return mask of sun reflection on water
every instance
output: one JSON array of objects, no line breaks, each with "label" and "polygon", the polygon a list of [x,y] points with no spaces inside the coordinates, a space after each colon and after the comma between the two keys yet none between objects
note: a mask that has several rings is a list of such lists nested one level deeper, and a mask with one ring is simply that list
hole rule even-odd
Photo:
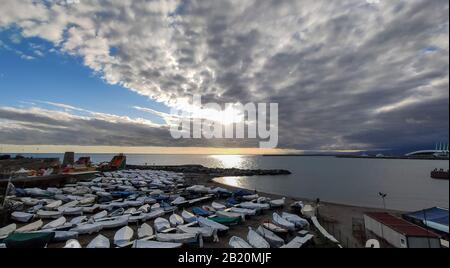
[{"label": "sun reflection on water", "polygon": [[221,167],[224,168],[243,168],[244,161],[244,157],[239,155],[213,155],[211,157],[218,161]]}]

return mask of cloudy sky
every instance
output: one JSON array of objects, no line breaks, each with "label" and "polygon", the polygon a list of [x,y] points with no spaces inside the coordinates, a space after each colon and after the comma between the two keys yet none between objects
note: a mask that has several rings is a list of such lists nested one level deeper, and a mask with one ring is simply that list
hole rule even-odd
[{"label": "cloudy sky", "polygon": [[205,100],[221,103],[279,103],[279,147],[306,150],[335,150],[356,149],[367,150],[434,147],[434,143],[449,140],[449,4],[447,0],[155,0],[110,0],[2,0],[0,14],[0,144],[21,145],[160,146],[218,147],[252,147],[258,144],[253,140],[175,140],[171,138],[165,118],[171,107],[181,105],[193,94],[201,94]]}]

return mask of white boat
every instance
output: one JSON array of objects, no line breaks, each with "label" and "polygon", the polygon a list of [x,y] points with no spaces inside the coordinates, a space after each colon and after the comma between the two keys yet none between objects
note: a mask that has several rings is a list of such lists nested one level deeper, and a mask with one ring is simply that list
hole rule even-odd
[{"label": "white boat", "polygon": [[263,227],[275,233],[284,234],[288,232],[289,231],[285,229],[278,226],[272,223],[268,222],[263,224]]},{"label": "white boat", "polygon": [[213,221],[203,217],[200,217],[196,220],[198,221],[200,226],[203,227],[210,227],[219,232],[225,232],[229,230],[229,227]]},{"label": "white boat", "polygon": [[117,217],[112,219],[99,222],[102,225],[103,229],[112,229],[122,227],[128,224],[129,217],[128,215],[124,215],[124,216]]},{"label": "white boat", "polygon": [[259,197],[256,202],[259,203],[268,203],[272,200],[270,198],[266,197]]},{"label": "white boat", "polygon": [[192,192],[199,193],[203,193],[205,194],[210,192],[211,190],[211,188],[203,186],[204,185],[196,185],[186,188],[187,191]]},{"label": "white boat", "polygon": [[120,247],[121,246],[125,244],[130,242],[131,238],[133,237],[134,231],[130,227],[126,226],[124,226],[124,227],[117,231],[114,236],[114,244]]},{"label": "white boat", "polygon": [[156,240],[160,242],[168,242],[177,243],[188,244],[197,243],[198,241],[198,235],[193,233],[173,233],[167,234],[161,233],[157,233],[156,236]]},{"label": "white boat", "polygon": [[143,201],[133,200],[128,200],[124,202],[126,203],[125,204],[130,207],[139,207],[143,205],[144,205]]},{"label": "white boat", "polygon": [[304,237],[296,237],[287,244],[281,247],[282,248],[300,248],[309,241],[313,238],[313,235],[309,234]]},{"label": "white boat", "polygon": [[288,221],[283,218],[278,214],[276,212],[274,213],[273,214],[273,223],[281,227],[290,231],[295,231],[296,229],[295,224]]},{"label": "white boat", "polygon": [[40,229],[43,225],[43,221],[42,220],[38,220],[38,221],[31,223],[20,228],[15,230],[16,233],[23,233],[36,231]]},{"label": "white boat", "polygon": [[213,237],[213,241],[215,242],[219,242],[218,236],[217,235],[217,231],[210,227],[189,227],[185,225],[181,225],[177,227],[177,230],[182,233],[188,233],[195,234],[200,236],[200,234],[202,238],[208,238]]},{"label": "white boat", "polygon": [[226,208],[226,206],[217,202],[212,202],[211,206],[217,211],[225,210]]},{"label": "white boat", "polygon": [[59,206],[57,209],[59,210],[63,210],[62,211],[66,208],[73,207],[77,206],[79,203],[79,201],[75,200],[72,201]]},{"label": "white boat", "polygon": [[301,228],[305,228],[309,226],[309,222],[305,219],[301,218],[301,217],[294,214],[283,212],[281,216],[283,218],[290,222],[295,224],[296,227]]},{"label": "white boat", "polygon": [[93,213],[100,208],[100,205],[99,204],[95,204],[91,206],[84,206],[82,207],[83,211],[83,213]]},{"label": "white boat", "polygon": [[124,214],[125,210],[122,208],[120,208],[115,210],[109,214],[109,217],[113,217],[122,216]]},{"label": "white boat", "polygon": [[93,220],[96,221],[100,219],[104,218],[108,216],[108,212],[106,210],[102,210],[104,211],[99,212],[91,217],[93,218],[91,219],[95,219]]},{"label": "white boat", "polygon": [[12,220],[24,223],[29,222],[34,216],[34,214],[24,212],[20,212],[16,211],[11,214],[11,218]]},{"label": "white boat", "polygon": [[142,226],[138,228],[138,238],[140,239],[153,236],[154,232],[152,227],[146,223],[145,223],[141,225]]},{"label": "white boat", "polygon": [[319,230],[322,235],[334,243],[339,244],[339,241],[325,230],[320,224],[315,216],[314,215],[311,219],[315,227]]},{"label": "white boat", "polygon": [[81,207],[70,207],[60,210],[58,209],[59,211],[63,213],[63,215],[69,215],[73,216],[78,215],[82,215],[83,213],[83,208]]},{"label": "white boat", "polygon": [[307,218],[313,218],[311,217],[315,216],[315,208],[308,204],[306,206],[305,204],[301,210],[302,215],[306,217]]},{"label": "white boat", "polygon": [[217,211],[216,214],[217,216],[227,218],[235,219],[237,218],[241,218],[243,222],[245,220],[245,216],[244,215],[232,212],[224,211]]},{"label": "white boat", "polygon": [[77,232],[69,231],[56,231],[52,230],[53,233],[55,233],[55,236],[52,241],[55,242],[63,242],[67,241],[71,239],[76,239],[78,238],[78,234]]},{"label": "white boat", "polygon": [[34,206],[40,203],[40,200],[33,198],[28,197],[24,197],[19,199],[24,205],[29,206]]},{"label": "white boat", "polygon": [[151,210],[151,206],[148,204],[146,204],[144,205],[140,207],[139,207],[137,211],[145,213],[147,213]]},{"label": "white boat", "polygon": [[130,216],[128,222],[130,223],[145,222],[146,220],[147,215],[144,213],[139,213],[141,214],[136,214],[132,216]]},{"label": "white boat", "polygon": [[85,198],[81,200],[80,200],[79,204],[82,205],[89,205],[94,203],[96,199],[95,197],[89,197]]},{"label": "white boat", "polygon": [[172,227],[175,227],[179,225],[183,225],[184,223],[184,221],[182,217],[176,214],[172,214],[169,218],[169,221]]},{"label": "white boat", "polygon": [[79,224],[87,220],[87,216],[80,216],[76,217],[70,220],[70,223],[75,224]]},{"label": "white boat", "polygon": [[48,223],[41,228],[44,229],[52,229],[57,228],[64,225],[66,223],[66,219],[65,217],[61,217],[57,219]]},{"label": "white boat", "polygon": [[96,236],[87,246],[86,248],[110,248],[110,242],[108,238],[100,234],[101,235]]},{"label": "white boat", "polygon": [[167,219],[163,218],[160,217],[160,218],[155,219],[154,223],[154,227],[156,232],[161,232],[167,229],[171,228],[170,223]]},{"label": "white boat", "polygon": [[0,239],[4,239],[5,238],[10,234],[14,232],[17,228],[17,226],[14,222],[13,224],[8,225],[4,227],[0,228]]},{"label": "white boat", "polygon": [[272,248],[278,248],[284,245],[285,243],[285,241],[281,238],[271,231],[267,229],[260,225],[256,231],[256,232],[260,235],[269,243]]},{"label": "white boat", "polygon": [[193,214],[185,210],[183,210],[183,213],[182,211],[181,215],[185,222],[190,223],[197,221],[197,217]]},{"label": "white boat", "polygon": [[150,220],[155,219],[164,215],[165,215],[165,213],[163,209],[158,209],[160,210],[155,210],[148,213],[143,214],[146,216],[143,219],[143,221],[147,221]]},{"label": "white boat", "polygon": [[259,195],[257,194],[253,194],[255,195],[250,195],[242,196],[242,199],[247,201],[251,201],[259,198]]},{"label": "white boat", "polygon": [[239,207],[246,209],[259,210],[263,210],[270,209],[270,205],[268,204],[259,203],[249,202],[244,202],[239,204]]},{"label": "white boat", "polygon": [[30,208],[25,212],[32,214],[34,214],[38,212],[36,211],[42,210],[44,206],[42,205],[44,204],[38,204]]},{"label": "white boat", "polygon": [[156,203],[151,206],[151,210],[156,210],[161,208],[161,205],[158,203]]},{"label": "white boat", "polygon": [[180,243],[173,243],[167,242],[151,241],[141,240],[138,240],[134,241],[132,248],[179,248],[183,245]]},{"label": "white boat", "polygon": [[178,197],[174,200],[171,202],[171,204],[176,206],[179,205],[186,203],[186,199],[185,198],[180,196],[181,197]]},{"label": "white boat", "polygon": [[76,232],[80,235],[85,234],[91,234],[96,233],[102,230],[103,228],[102,224],[100,223],[86,223],[78,225],[77,226],[69,230],[69,231]]},{"label": "white boat", "polygon": [[251,209],[239,208],[233,207],[229,209],[230,212],[235,213],[236,213],[247,216],[253,216],[257,214],[257,211],[255,209]]},{"label": "white boat", "polygon": [[285,204],[285,200],[287,199],[283,197],[282,199],[273,200],[269,201],[270,206],[273,208],[279,208],[284,206]]},{"label": "white boat", "polygon": [[248,227],[249,231],[247,237],[247,239],[250,245],[255,248],[270,248],[270,244],[260,235],[256,232],[250,227]]},{"label": "white boat", "polygon": [[62,212],[58,211],[50,211],[40,210],[36,213],[37,217],[38,217],[42,219],[54,219],[58,218],[62,216]]},{"label": "white boat", "polygon": [[136,213],[137,209],[135,208],[130,208],[126,210],[125,210],[124,214],[126,215],[130,215]]},{"label": "white boat", "polygon": [[239,249],[243,248],[242,249],[254,248],[252,246],[243,239],[239,237],[235,236],[232,236],[229,241],[229,246],[232,248]]},{"label": "white boat", "polygon": [[64,203],[60,200],[58,200],[53,202],[52,202],[44,206],[44,209],[49,210],[55,210],[63,204]]},{"label": "white boat", "polygon": [[63,248],[82,248],[81,244],[77,241],[79,240],[73,239],[69,239],[71,240],[68,240]]}]

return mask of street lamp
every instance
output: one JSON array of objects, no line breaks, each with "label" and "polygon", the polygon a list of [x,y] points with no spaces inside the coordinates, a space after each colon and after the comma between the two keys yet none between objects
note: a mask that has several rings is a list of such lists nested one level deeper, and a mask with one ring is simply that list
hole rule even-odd
[{"label": "street lamp", "polygon": [[381,197],[383,202],[383,206],[384,210],[386,210],[386,206],[385,199],[387,196],[387,194],[385,193],[379,192],[379,196]]}]

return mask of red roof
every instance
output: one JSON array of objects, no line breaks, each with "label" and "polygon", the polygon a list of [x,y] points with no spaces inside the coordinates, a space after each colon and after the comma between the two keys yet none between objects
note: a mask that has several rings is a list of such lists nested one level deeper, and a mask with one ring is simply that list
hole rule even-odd
[{"label": "red roof", "polygon": [[402,234],[406,236],[419,237],[424,237],[439,238],[439,236],[434,233],[400,218],[394,216],[388,213],[378,213],[366,213],[366,215],[381,223]]}]

